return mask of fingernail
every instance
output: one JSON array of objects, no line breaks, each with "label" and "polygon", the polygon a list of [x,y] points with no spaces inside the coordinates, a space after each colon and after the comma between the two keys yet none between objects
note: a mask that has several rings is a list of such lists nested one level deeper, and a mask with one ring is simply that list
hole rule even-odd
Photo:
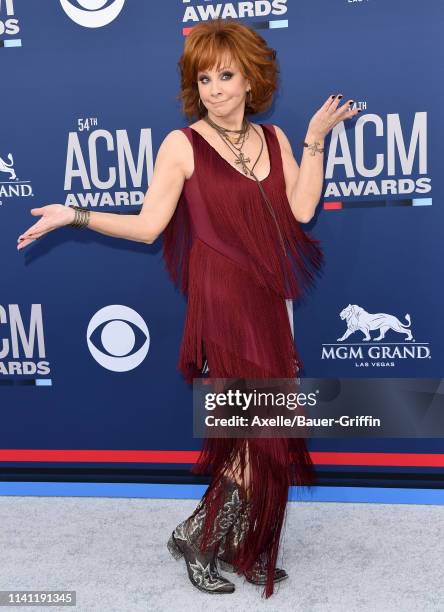
[{"label": "fingernail", "polygon": [[343,97],[342,95],[339,95],[337,96],[339,99]]},{"label": "fingernail", "polygon": [[362,112],[362,109],[358,109],[358,112]]}]

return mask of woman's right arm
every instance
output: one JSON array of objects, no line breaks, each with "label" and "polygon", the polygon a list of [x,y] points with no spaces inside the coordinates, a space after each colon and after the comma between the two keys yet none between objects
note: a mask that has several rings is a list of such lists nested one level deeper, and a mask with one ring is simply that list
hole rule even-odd
[{"label": "woman's right arm", "polygon": [[[179,130],[172,130],[165,138],[161,144],[157,154],[151,183],[145,195],[142,207],[138,215],[90,211],[89,229],[110,236],[150,244],[154,242],[170,221],[178,202],[186,176],[187,144],[183,133]],[[70,224],[74,219],[75,212],[69,207],[59,204],[53,204],[31,209],[31,214],[42,216],[39,220],[19,237],[17,249],[20,249],[52,230]]]}]

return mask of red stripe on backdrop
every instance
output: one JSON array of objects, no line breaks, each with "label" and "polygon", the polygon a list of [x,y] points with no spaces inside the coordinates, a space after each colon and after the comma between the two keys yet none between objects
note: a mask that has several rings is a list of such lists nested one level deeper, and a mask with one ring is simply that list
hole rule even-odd
[{"label": "red stripe on backdrop", "polygon": [[339,210],[343,208],[343,206],[341,201],[327,201],[329,202],[324,201],[324,209],[329,210]]},{"label": "red stripe on backdrop", "polygon": [[[180,463],[194,463],[199,455],[198,451],[158,450],[76,450],[54,449],[0,449],[0,462],[48,462],[127,463],[157,463],[161,464]],[[385,453],[353,452],[325,452],[318,451],[310,453],[313,461],[317,465],[335,465],[392,466],[431,467],[444,467],[444,454],[432,453]]]}]

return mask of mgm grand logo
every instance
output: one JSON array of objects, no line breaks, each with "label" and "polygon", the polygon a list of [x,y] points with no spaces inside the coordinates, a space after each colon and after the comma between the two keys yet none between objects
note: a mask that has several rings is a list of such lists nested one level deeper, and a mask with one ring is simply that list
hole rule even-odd
[{"label": "mgm grand logo", "polygon": [[14,160],[12,155],[10,152],[7,156],[9,162],[0,156],[0,205],[3,205],[3,198],[24,197],[33,196],[33,191],[31,183],[29,180],[19,180],[19,179],[14,168]]},{"label": "mgm grand logo", "polygon": [[336,343],[327,343],[322,345],[322,359],[335,360],[348,360],[353,359],[355,367],[395,367],[397,359],[431,359],[430,346],[428,342],[417,343],[413,335],[411,318],[409,314],[405,314],[405,323],[394,315],[385,313],[370,313],[360,306],[351,303],[340,312],[339,316],[346,326],[344,333],[337,339]]}]

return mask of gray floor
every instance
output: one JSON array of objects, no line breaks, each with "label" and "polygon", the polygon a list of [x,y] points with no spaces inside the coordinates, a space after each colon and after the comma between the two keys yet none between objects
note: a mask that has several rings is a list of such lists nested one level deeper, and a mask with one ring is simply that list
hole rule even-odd
[{"label": "gray floor", "polygon": [[235,576],[236,590],[234,594],[208,595],[195,589],[188,580],[183,560],[174,561],[164,545],[173,527],[194,509],[196,500],[164,500],[57,497],[12,497],[0,497],[0,541],[1,557],[0,590],[52,590],[71,589],[77,592],[77,607],[12,607],[18,610],[78,610],[84,612],[211,611],[336,612],[411,612],[444,612],[444,508],[440,506],[334,503],[289,502],[279,562],[289,572],[289,579],[281,583],[270,600],[261,599],[259,588]]}]

